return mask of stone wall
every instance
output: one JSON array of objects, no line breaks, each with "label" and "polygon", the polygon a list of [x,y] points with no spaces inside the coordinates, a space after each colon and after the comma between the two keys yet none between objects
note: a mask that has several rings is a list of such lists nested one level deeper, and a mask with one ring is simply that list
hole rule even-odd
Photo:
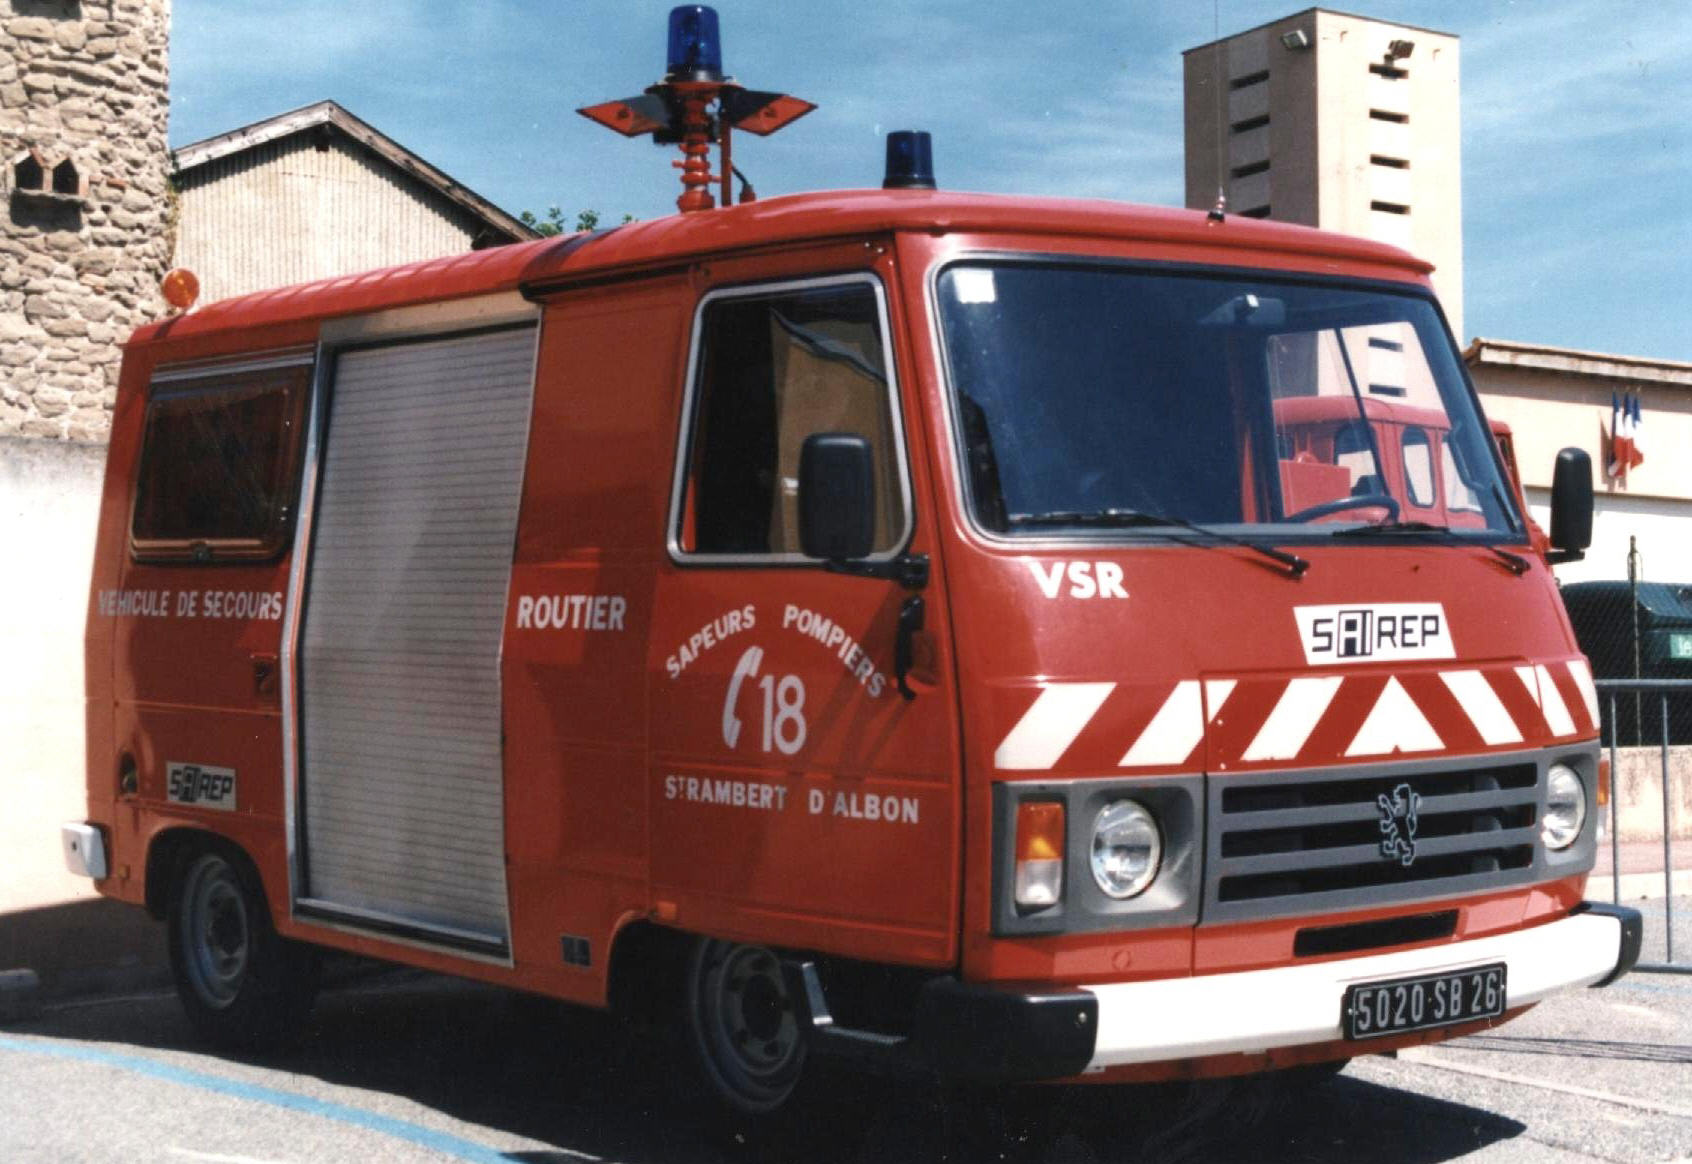
[{"label": "stone wall", "polygon": [[167,132],[169,0],[0,0],[0,198],[5,215],[0,237],[0,434],[100,442],[108,437],[122,342],[135,326],[164,312],[157,289],[174,247],[174,196],[169,185]]}]

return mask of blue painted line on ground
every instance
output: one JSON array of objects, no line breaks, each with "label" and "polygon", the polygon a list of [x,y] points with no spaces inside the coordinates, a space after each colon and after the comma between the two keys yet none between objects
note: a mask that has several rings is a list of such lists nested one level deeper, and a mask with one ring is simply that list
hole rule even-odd
[{"label": "blue painted line on ground", "polygon": [[0,1036],[0,1050],[115,1067],[175,1084],[315,1116],[383,1134],[461,1160],[484,1164],[511,1164],[509,1156],[484,1145],[400,1119],[294,1093],[178,1067],[143,1057],[84,1046],[69,1046]]}]

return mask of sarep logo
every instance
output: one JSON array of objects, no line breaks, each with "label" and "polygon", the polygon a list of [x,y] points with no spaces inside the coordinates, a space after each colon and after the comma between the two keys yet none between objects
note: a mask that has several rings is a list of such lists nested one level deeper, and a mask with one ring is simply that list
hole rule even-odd
[{"label": "sarep logo", "polygon": [[234,770],[193,764],[171,763],[168,767],[168,799],[172,802],[229,811],[236,808],[236,774]]},{"label": "sarep logo", "polygon": [[1307,662],[1331,664],[1455,658],[1455,652],[1444,610],[1439,603],[1407,603],[1399,604],[1345,605],[1298,607],[1294,610]]}]

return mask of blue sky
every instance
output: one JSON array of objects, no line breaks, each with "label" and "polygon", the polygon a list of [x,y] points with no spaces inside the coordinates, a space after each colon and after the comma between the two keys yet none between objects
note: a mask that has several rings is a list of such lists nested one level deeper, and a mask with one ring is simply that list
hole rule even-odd
[{"label": "blue sky", "polygon": [[[771,139],[737,138],[736,161],[763,194],[879,185],[885,131],[920,127],[934,132],[937,176],[946,188],[1012,193],[1067,194],[1171,205],[1182,202],[1181,50],[1233,33],[1301,9],[1299,2],[1217,0],[1212,4],[1127,0],[1090,5],[1002,0],[928,0],[901,4],[723,0],[720,10],[726,70],[752,87],[784,90],[817,102],[820,109]],[[1426,0],[1354,0],[1339,9],[1455,33],[1462,38],[1466,334],[1692,362],[1692,10],[1676,0]],[[595,208],[610,220],[671,214],[677,190],[670,151],[622,139],[575,115],[575,107],[635,93],[663,73],[667,4],[629,0],[390,0],[174,0],[171,144],[184,144],[329,97],[509,211]]]}]

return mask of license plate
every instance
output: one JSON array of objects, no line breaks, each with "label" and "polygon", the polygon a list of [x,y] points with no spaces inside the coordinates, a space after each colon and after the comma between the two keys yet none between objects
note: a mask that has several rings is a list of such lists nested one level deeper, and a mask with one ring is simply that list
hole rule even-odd
[{"label": "license plate", "polygon": [[1684,633],[1674,633],[1669,635],[1669,658],[1679,660],[1692,660],[1692,634]]},{"label": "license plate", "polygon": [[1355,985],[1347,990],[1343,999],[1342,1026],[1346,1040],[1370,1039],[1398,1033],[1456,1024],[1501,1015],[1506,1007],[1506,965],[1499,963],[1434,974]]}]

